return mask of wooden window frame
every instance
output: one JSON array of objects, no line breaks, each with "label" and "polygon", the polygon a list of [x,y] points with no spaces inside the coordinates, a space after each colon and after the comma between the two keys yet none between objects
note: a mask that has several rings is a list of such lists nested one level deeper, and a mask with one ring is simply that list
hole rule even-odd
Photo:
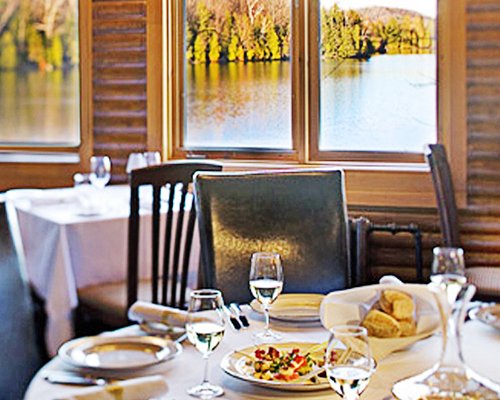
[{"label": "wooden window frame", "polygon": [[[14,161],[4,162],[0,162],[0,191],[18,187],[48,187],[67,186],[72,184],[72,176],[76,171],[88,169],[93,146],[92,133],[92,0],[79,0],[78,5],[79,33],[79,46],[80,52],[79,59],[80,81],[80,143],[76,146],[0,146],[0,154],[8,154]],[[78,162],[54,161],[60,153],[64,159],[68,155],[75,155]],[[17,155],[19,160],[28,155],[34,162],[15,161]]]},{"label": "wooden window frame", "polygon": [[[425,163],[423,154],[374,153],[337,152],[334,162],[314,153],[314,144],[305,138],[312,137],[311,132],[317,131],[318,118],[305,117],[318,110],[318,99],[310,87],[312,83],[308,74],[309,65],[303,65],[314,56],[309,55],[307,60],[302,55],[314,48],[309,41],[317,39],[317,25],[313,20],[318,16],[310,13],[310,7],[317,7],[317,0],[294,0],[294,30],[299,29],[308,35],[296,35],[299,39],[294,41],[294,53],[299,55],[294,65],[304,73],[292,72],[293,93],[309,93],[309,98],[294,102],[292,107],[300,107],[300,111],[294,108],[294,132],[293,141],[296,151],[291,154],[273,152],[189,151],[182,147],[183,125],[183,105],[182,101],[184,54],[182,42],[183,36],[183,11],[178,2],[170,2],[165,14],[166,34],[165,60],[168,77],[165,87],[165,102],[166,106],[164,148],[167,159],[199,157],[223,160],[226,170],[248,170],[278,168],[340,167],[345,171],[348,202],[353,205],[364,205],[402,207],[435,207],[435,197],[428,168]],[[438,142],[443,143],[448,150],[458,205],[463,209],[467,204],[467,176],[466,79],[466,0],[439,0],[438,5]],[[306,132],[297,136],[299,129]],[[304,96],[292,96],[296,99]]]}]

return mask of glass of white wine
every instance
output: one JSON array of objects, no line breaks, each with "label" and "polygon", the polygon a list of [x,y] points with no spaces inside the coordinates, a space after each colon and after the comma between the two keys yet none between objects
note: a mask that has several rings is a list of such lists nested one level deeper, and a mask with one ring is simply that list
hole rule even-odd
[{"label": "glass of white wine", "polygon": [[363,327],[352,325],[344,325],[334,327],[330,330],[331,334],[328,344],[325,356],[325,366],[328,379],[331,387],[342,399],[353,400],[358,399],[366,388],[372,375],[375,370],[375,362],[372,357],[367,335],[367,330]]},{"label": "glass of white wine", "polygon": [[264,342],[280,341],[281,336],[269,328],[269,312],[271,304],[277,299],[282,290],[284,277],[280,255],[276,253],[266,252],[257,252],[252,255],[249,282],[250,289],[253,295],[262,306],[264,310],[265,318],[265,330],[256,334],[256,338]]},{"label": "glass of white wine", "polygon": [[199,289],[191,292],[189,302],[186,329],[189,340],[199,352],[201,352],[205,361],[204,374],[202,383],[187,390],[189,395],[203,399],[211,399],[223,395],[224,391],[221,387],[210,383],[208,379],[208,357],[219,345],[224,335],[225,327],[225,321],[223,311],[224,304],[221,292],[217,290],[209,289]]}]

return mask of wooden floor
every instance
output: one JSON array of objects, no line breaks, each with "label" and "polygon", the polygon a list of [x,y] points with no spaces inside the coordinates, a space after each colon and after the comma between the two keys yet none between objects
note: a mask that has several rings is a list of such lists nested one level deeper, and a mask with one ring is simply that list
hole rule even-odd
[{"label": "wooden floor", "polygon": [[43,362],[38,352],[35,339],[34,323],[32,317],[32,305],[28,289],[20,277],[17,258],[12,243],[6,218],[4,204],[0,201],[0,400],[21,400],[31,378]]}]

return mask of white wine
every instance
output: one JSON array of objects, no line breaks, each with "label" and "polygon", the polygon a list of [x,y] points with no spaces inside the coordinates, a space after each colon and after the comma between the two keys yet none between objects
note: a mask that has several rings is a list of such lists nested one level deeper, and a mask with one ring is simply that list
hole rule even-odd
[{"label": "white wine", "polygon": [[351,399],[356,399],[366,388],[369,382],[372,372],[372,371],[364,368],[351,366],[337,366],[333,365],[327,369],[327,375],[329,379],[330,385],[342,398]]},{"label": "white wine", "polygon": [[456,300],[459,293],[462,288],[466,283],[466,277],[462,275],[450,273],[446,273],[444,274],[435,274],[430,277],[431,281],[439,285],[443,289],[445,290],[447,298],[449,304],[453,304]]},{"label": "white wine", "polygon": [[284,282],[272,279],[258,279],[256,280],[250,280],[249,284],[252,293],[255,298],[262,304],[266,306],[274,302],[281,292],[282,291],[283,283]]},{"label": "white wine", "polygon": [[224,333],[224,326],[216,324],[212,322],[196,322],[192,323],[186,324],[186,330],[190,341],[196,348],[199,351],[205,356],[212,353],[218,346],[222,340]]}]

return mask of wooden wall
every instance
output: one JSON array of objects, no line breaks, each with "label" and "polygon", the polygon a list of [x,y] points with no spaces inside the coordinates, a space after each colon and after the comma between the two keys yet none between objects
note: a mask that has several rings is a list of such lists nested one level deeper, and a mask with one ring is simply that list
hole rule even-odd
[{"label": "wooden wall", "polygon": [[[467,187],[468,207],[460,212],[461,230],[468,266],[491,265],[500,267],[500,115],[497,111],[500,103],[500,5],[498,0],[467,0],[467,72],[468,182]],[[114,172],[122,171],[117,180],[124,180],[123,170],[128,152],[145,150],[147,146],[147,53],[146,26],[147,12],[146,1],[115,1],[93,0],[94,152],[98,154],[109,154],[114,162]],[[393,272],[407,280],[414,279],[413,241],[406,235],[375,234],[371,240],[370,260],[373,266],[372,273],[374,279],[383,274]],[[402,224],[417,223],[423,232],[424,252],[424,265],[428,270],[431,260],[431,248],[440,243],[438,220],[435,209],[376,208],[368,206],[350,210],[352,215],[366,215],[376,223],[395,222]]]},{"label": "wooden wall", "polygon": [[132,1],[94,0],[92,9],[93,17],[93,104],[94,154],[110,156],[113,162],[113,182],[123,182],[125,178],[124,170],[128,154],[135,151],[145,151],[147,147],[147,1]]}]

